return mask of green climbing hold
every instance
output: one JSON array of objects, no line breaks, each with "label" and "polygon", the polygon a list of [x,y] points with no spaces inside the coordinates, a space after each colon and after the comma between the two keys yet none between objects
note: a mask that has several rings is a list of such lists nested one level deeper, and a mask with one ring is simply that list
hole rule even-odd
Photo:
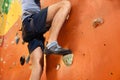
[{"label": "green climbing hold", "polygon": [[11,2],[11,0],[4,0],[2,6],[2,13],[8,14],[9,9]]}]

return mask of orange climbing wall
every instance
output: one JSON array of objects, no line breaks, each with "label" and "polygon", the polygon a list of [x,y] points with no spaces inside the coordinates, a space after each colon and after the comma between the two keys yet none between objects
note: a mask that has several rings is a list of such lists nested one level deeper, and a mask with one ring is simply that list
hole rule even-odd
[{"label": "orange climbing wall", "polygon": [[[119,36],[120,32],[120,21],[119,23],[120,15],[120,0],[70,0],[72,4],[72,10],[70,14],[69,21],[66,21],[60,33],[58,40],[60,44],[64,47],[69,48],[73,51],[74,57],[73,65],[68,67],[64,65],[62,61],[61,56],[52,55],[46,56],[46,73],[45,70],[43,75],[42,80],[46,80],[45,73],[47,77],[47,80],[120,80],[120,49],[119,44],[120,46],[120,40]],[[4,36],[3,44],[0,48],[0,80],[28,80],[30,75],[31,68],[31,64],[26,64],[23,66],[20,65],[19,60],[20,56],[23,55],[27,56],[28,54],[27,48],[26,44],[22,45],[21,33],[19,29],[21,25],[20,16],[14,16],[15,21],[13,23],[10,19],[8,23],[12,25],[7,27],[4,25],[5,29],[4,31],[0,31],[1,32],[1,36]],[[93,26],[93,21],[98,18],[102,18],[104,23],[101,24],[96,27]],[[44,7],[51,4],[55,2],[57,2],[57,0],[42,0],[42,6],[44,3]],[[19,34],[20,40],[18,44],[15,43],[15,36],[17,32]],[[60,65],[60,67],[57,71],[57,65]],[[11,16],[6,15],[7,19]],[[15,12],[14,10],[11,11]],[[1,27],[0,30],[2,30]]]},{"label": "orange climbing wall", "polygon": [[[20,61],[19,61],[21,56],[23,55],[26,56],[28,55],[27,44],[22,44],[21,31],[19,31],[21,27],[21,9],[20,0],[8,0],[12,2],[9,5],[8,13],[5,13],[1,12],[1,5],[0,6],[0,80],[29,80],[29,78],[32,66],[31,67],[31,63],[27,64],[26,64],[23,66],[20,65]],[[16,44],[16,35],[17,33],[19,38],[20,38],[18,44]],[[5,7],[8,7],[8,3],[5,3]],[[2,4],[2,3],[2,2],[4,0],[0,1],[0,4]],[[42,79],[45,80],[45,79],[44,75]]]},{"label": "orange climbing wall", "polygon": [[[59,36],[58,42],[64,47],[70,48],[73,51],[74,55],[74,61],[72,66],[68,67],[64,65],[62,61],[60,56],[55,56],[53,55],[47,56],[47,70],[46,68],[47,76],[48,80],[120,80],[120,36],[119,38],[120,30],[120,21],[119,23],[120,15],[120,0],[70,0],[72,4],[72,10],[69,19],[64,25]],[[104,23],[96,27],[97,28],[93,27],[93,21],[97,18],[103,18],[104,22]],[[46,0],[46,5],[48,5],[52,3],[54,3],[55,0],[48,0],[47,2]],[[59,70],[56,70],[58,64],[60,64],[60,66]]]}]

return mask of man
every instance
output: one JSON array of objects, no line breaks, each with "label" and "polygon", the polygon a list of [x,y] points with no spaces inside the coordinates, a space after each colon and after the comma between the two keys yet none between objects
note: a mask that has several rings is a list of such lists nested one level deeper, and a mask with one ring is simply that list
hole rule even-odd
[{"label": "man", "polygon": [[[22,13],[23,11],[22,20],[22,32],[23,40],[26,42],[28,42],[28,48],[31,55],[32,65],[32,70],[30,80],[40,80],[42,74],[43,68],[43,50],[46,54],[50,54],[52,53],[57,54],[61,54],[63,55],[68,53],[66,53],[68,50],[61,47],[57,42],[58,35],[61,28],[63,24],[71,9],[71,5],[69,1],[67,0],[63,0],[52,5],[46,8],[42,9],[40,7],[40,1],[38,0],[22,0]],[[48,40],[48,44],[46,46],[44,50],[44,39],[43,34],[48,30],[50,31],[50,35]],[[50,22],[51,27],[47,27],[46,24],[49,24]]]}]

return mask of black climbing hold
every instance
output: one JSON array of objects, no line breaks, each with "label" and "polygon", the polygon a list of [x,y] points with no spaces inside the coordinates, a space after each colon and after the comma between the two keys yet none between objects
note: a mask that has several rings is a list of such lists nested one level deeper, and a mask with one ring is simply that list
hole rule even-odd
[{"label": "black climbing hold", "polygon": [[25,61],[25,56],[21,56],[20,59],[20,64],[23,65],[24,65]]}]

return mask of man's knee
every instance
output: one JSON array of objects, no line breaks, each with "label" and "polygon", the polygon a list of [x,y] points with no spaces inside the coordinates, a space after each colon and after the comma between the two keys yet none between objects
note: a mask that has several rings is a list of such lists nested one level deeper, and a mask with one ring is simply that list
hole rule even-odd
[{"label": "man's knee", "polygon": [[35,63],[39,63],[43,58],[43,56],[42,51],[40,47],[38,47],[32,52],[31,57],[33,62]]}]

